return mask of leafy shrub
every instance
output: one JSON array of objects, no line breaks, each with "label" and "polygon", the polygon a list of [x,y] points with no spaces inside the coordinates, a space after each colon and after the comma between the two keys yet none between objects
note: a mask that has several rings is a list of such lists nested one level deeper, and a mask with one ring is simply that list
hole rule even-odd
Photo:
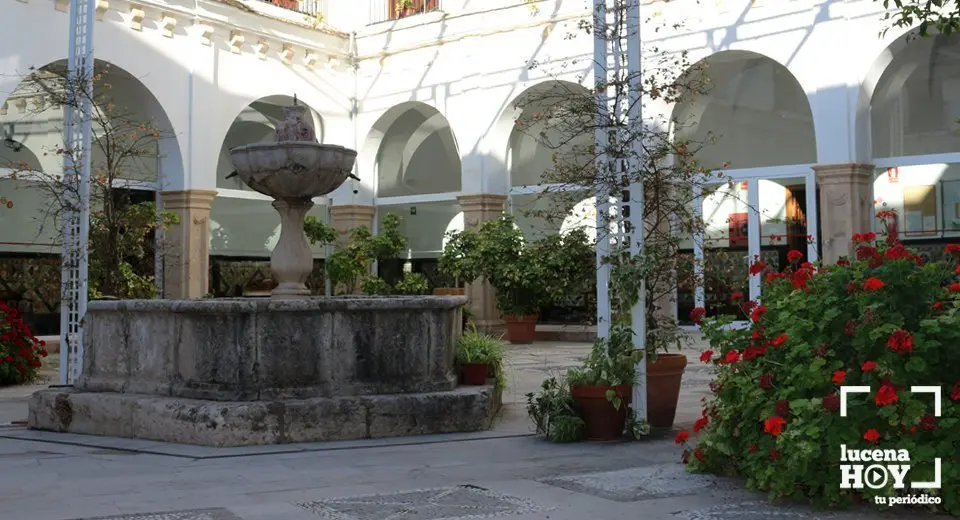
[{"label": "leafy shrub", "polygon": [[[942,497],[942,509],[960,515],[960,474],[955,443],[960,436],[960,310],[960,267],[924,262],[894,239],[877,244],[873,233],[855,236],[858,259],[818,268],[803,261],[801,252],[790,252],[791,267],[783,273],[767,273],[762,306],[750,301],[740,305],[751,326],[738,330],[731,329],[732,315],[704,320],[701,328],[712,346],[701,358],[715,365],[717,377],[702,415],[692,428],[698,442],[683,453],[690,470],[744,476],[750,488],[769,492],[771,498],[805,499],[822,506],[843,505],[876,497],[921,492]],[[841,444],[851,449],[906,449],[911,457],[906,489],[893,489],[893,478],[884,489],[841,489]],[[940,385],[943,389],[942,415],[935,418],[931,394],[910,393],[912,385]],[[848,416],[839,416],[839,386],[870,386],[871,394],[848,394]],[[933,481],[935,456],[942,458],[942,489],[911,489],[908,482]],[[751,266],[751,275],[761,276],[766,267],[760,261]],[[676,442],[686,446],[691,432],[679,432]],[[950,245],[947,251],[960,258],[960,246]]]},{"label": "leafy shrub", "polygon": [[401,280],[396,283],[394,289],[398,294],[409,295],[424,295],[430,293],[430,284],[426,276],[420,273],[406,272]]},{"label": "leafy shrub", "polygon": [[19,312],[0,301],[0,386],[25,383],[36,379],[38,368],[42,365],[41,359],[47,356],[44,342],[33,336],[29,327],[23,320]]}]

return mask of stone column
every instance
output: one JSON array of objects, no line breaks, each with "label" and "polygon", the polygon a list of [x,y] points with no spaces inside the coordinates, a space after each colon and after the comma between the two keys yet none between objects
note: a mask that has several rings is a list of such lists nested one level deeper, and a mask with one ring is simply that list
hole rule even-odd
[{"label": "stone column", "polygon": [[870,231],[872,214],[872,191],[871,186],[874,176],[874,166],[859,164],[834,164],[813,166],[820,191],[818,206],[822,247],[821,258],[824,263],[834,263],[842,257],[855,258],[855,249],[852,239],[852,234]]},{"label": "stone column", "polygon": [[350,232],[354,229],[364,226],[373,232],[373,223],[376,212],[374,206],[364,205],[336,205],[331,207],[331,214],[332,220],[331,224],[339,234],[339,238],[342,243],[346,243],[349,239]]},{"label": "stone column", "polygon": [[165,231],[164,250],[163,297],[170,299],[199,299],[209,292],[209,247],[210,227],[209,220],[212,202],[218,192],[209,190],[163,191],[161,197],[164,211],[176,214],[179,218],[179,223],[171,226]]},{"label": "stone column", "polygon": [[[483,222],[494,220],[502,215],[507,197],[503,195],[489,194],[478,194],[474,195],[465,195],[458,197],[458,202],[464,214],[464,223],[465,229],[478,229]],[[494,330],[502,327],[502,321],[496,306],[495,292],[489,284],[482,280],[478,280],[466,287],[466,294],[469,298],[474,321],[480,330]]]}]

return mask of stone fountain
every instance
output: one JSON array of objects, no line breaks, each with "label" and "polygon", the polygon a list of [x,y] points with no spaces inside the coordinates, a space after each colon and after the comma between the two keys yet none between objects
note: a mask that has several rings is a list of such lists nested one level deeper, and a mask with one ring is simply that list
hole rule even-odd
[{"label": "stone fountain", "polygon": [[462,296],[376,297],[312,297],[305,283],[313,268],[312,254],[304,234],[304,217],[313,205],[312,199],[332,192],[350,178],[357,152],[339,146],[319,144],[307,119],[306,107],[293,103],[276,129],[276,142],[252,144],[230,150],[237,176],[251,188],[272,198],[281,219],[281,234],[270,260],[277,286],[269,298],[91,301],[85,319],[83,373],[72,388],[53,387],[35,393],[30,400],[28,424],[32,429],[133,438],[221,447],[281,443],[295,443],[475,431],[489,428],[500,401],[494,386],[458,387],[454,369],[455,345],[461,330]]}]

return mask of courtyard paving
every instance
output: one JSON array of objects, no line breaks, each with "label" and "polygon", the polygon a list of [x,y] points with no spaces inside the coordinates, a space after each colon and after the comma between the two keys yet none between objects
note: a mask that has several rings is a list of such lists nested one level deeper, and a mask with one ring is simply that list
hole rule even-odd
[{"label": "courtyard paving", "polygon": [[[523,407],[526,392],[535,390],[545,376],[576,364],[590,345],[553,343],[509,348],[507,360],[508,378],[504,412],[494,431],[472,434],[315,444],[219,449],[141,441],[32,432],[17,426],[0,426],[0,520],[463,520],[472,519],[555,520],[658,519],[671,520],[864,519],[890,516],[866,510],[822,515],[799,506],[769,506],[762,497],[745,491],[738,480],[686,474],[680,464],[672,432],[658,432],[636,443],[552,445],[531,436]],[[700,344],[687,352],[690,363],[686,375],[677,425],[690,424],[699,414],[699,398],[706,394],[710,371],[698,361]],[[0,425],[25,417],[25,398],[31,387],[0,390]],[[896,518],[914,518],[904,510],[896,510]]]}]

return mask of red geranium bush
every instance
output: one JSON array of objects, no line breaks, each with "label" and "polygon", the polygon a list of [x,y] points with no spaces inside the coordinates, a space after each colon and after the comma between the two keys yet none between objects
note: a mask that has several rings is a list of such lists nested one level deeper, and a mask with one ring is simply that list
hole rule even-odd
[{"label": "red geranium bush", "polygon": [[[751,489],[769,492],[770,497],[808,500],[825,507],[865,500],[874,503],[874,496],[926,495],[939,497],[941,510],[960,515],[960,369],[960,266],[941,263],[926,264],[900,244],[875,244],[873,233],[854,237],[859,244],[855,261],[820,267],[803,262],[800,253],[791,253],[792,267],[783,273],[766,273],[762,305],[747,301],[741,306],[750,327],[734,330],[730,326],[732,315],[703,320],[702,330],[712,346],[701,358],[716,367],[716,378],[701,418],[690,432],[681,432],[675,440],[684,447],[684,460],[692,471],[742,475]],[[841,489],[841,444],[851,450],[907,450],[910,457],[905,489],[895,489],[891,478],[883,489]],[[839,386],[870,386],[870,394],[848,394],[847,417],[840,417]],[[942,458],[941,489],[911,489],[910,482],[934,481],[934,458]],[[942,387],[942,414],[935,418],[934,395],[910,392],[913,385]],[[947,252],[960,259],[960,247],[950,245]]]},{"label": "red geranium bush", "polygon": [[33,336],[29,327],[23,320],[19,311],[0,301],[0,386],[25,383],[36,379],[38,369],[42,365],[41,358],[47,356],[44,342]]}]

